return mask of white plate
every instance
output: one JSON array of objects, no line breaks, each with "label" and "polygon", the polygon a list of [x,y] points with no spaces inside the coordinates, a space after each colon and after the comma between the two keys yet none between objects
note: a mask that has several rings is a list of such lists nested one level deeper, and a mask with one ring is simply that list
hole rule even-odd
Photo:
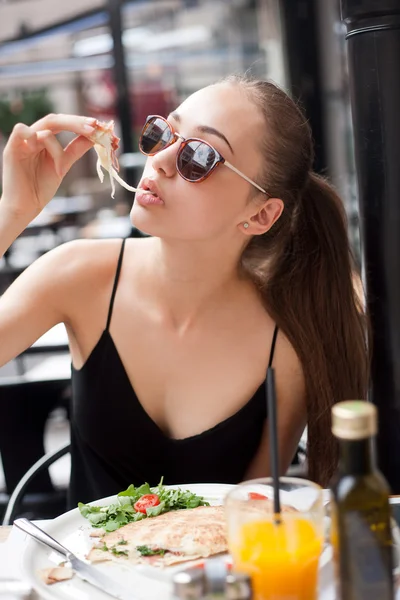
[{"label": "white plate", "polygon": [[[58,554],[30,539],[22,556],[22,567],[24,575],[29,581],[41,598],[48,600],[110,600],[110,596],[98,590],[78,577],[74,577],[69,581],[47,586],[42,582],[38,575],[39,570],[59,563],[63,560]],[[101,563],[95,567],[116,579],[123,586],[132,591],[132,600],[166,600],[170,598],[171,590],[169,580],[173,567],[165,571],[146,566],[128,567],[122,564],[110,563]],[[92,529],[89,522],[81,516],[79,509],[74,509],[56,518],[46,527],[46,531],[78,557],[83,559],[92,546],[95,540],[89,537],[89,533]],[[180,487],[203,497],[212,505],[222,504],[225,496],[233,486],[225,484],[190,484],[170,487]],[[91,503],[95,505],[105,506],[115,501],[115,495]]]}]

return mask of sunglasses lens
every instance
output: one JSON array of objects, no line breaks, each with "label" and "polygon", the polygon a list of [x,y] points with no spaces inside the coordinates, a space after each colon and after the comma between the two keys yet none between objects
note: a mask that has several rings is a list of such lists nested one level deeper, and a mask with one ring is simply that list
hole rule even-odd
[{"label": "sunglasses lens", "polygon": [[170,141],[173,134],[167,122],[158,117],[153,117],[148,120],[143,128],[139,142],[140,149],[145,154],[154,154],[164,149]]},{"label": "sunglasses lens", "polygon": [[177,163],[178,170],[183,177],[188,180],[194,182],[206,177],[214,165],[217,159],[215,152],[212,147],[205,143],[193,140],[184,144],[178,156]]}]

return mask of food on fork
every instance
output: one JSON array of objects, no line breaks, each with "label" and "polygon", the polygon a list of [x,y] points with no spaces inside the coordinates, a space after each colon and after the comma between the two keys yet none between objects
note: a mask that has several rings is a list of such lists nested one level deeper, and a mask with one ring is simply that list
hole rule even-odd
[{"label": "food on fork", "polygon": [[101,539],[92,549],[87,558],[92,562],[101,562],[107,560],[123,559],[133,565],[140,564],[147,564],[157,567],[165,567],[184,562],[196,560],[227,552],[226,522],[223,506],[200,506],[193,509],[180,510],[169,512],[153,518],[130,523],[116,531],[104,535]]},{"label": "food on fork", "polygon": [[136,192],[137,189],[127,184],[118,174],[119,169],[119,165],[116,153],[119,147],[119,139],[114,132],[114,121],[102,122],[96,120],[94,125],[95,130],[88,138],[95,143],[94,148],[98,157],[96,168],[101,184],[104,180],[104,174],[102,169],[108,171],[110,179],[112,191],[111,195],[113,199],[115,195],[115,187],[114,178],[122,186],[129,191]]}]

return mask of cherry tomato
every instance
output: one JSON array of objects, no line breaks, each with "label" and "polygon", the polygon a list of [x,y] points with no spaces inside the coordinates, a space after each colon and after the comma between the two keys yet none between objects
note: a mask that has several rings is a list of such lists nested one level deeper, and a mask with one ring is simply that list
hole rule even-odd
[{"label": "cherry tomato", "polygon": [[146,514],[146,509],[152,507],[159,505],[160,501],[159,497],[155,494],[144,494],[134,505],[134,509],[138,512],[142,512],[140,513]]},{"label": "cherry tomato", "polygon": [[248,495],[249,500],[267,500],[268,498],[264,495],[254,492],[250,492]]}]

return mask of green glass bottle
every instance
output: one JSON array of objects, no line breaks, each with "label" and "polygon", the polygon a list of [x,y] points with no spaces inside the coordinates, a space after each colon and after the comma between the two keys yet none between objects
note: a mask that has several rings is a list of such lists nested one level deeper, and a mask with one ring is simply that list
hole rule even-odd
[{"label": "green glass bottle", "polygon": [[339,596],[343,600],[394,600],[392,544],[389,499],[389,486],[377,468],[374,443],[377,430],[377,411],[373,404],[363,401],[348,401],[336,404],[332,410],[332,430],[339,443],[339,459],[338,472],[332,484],[332,541]]}]

